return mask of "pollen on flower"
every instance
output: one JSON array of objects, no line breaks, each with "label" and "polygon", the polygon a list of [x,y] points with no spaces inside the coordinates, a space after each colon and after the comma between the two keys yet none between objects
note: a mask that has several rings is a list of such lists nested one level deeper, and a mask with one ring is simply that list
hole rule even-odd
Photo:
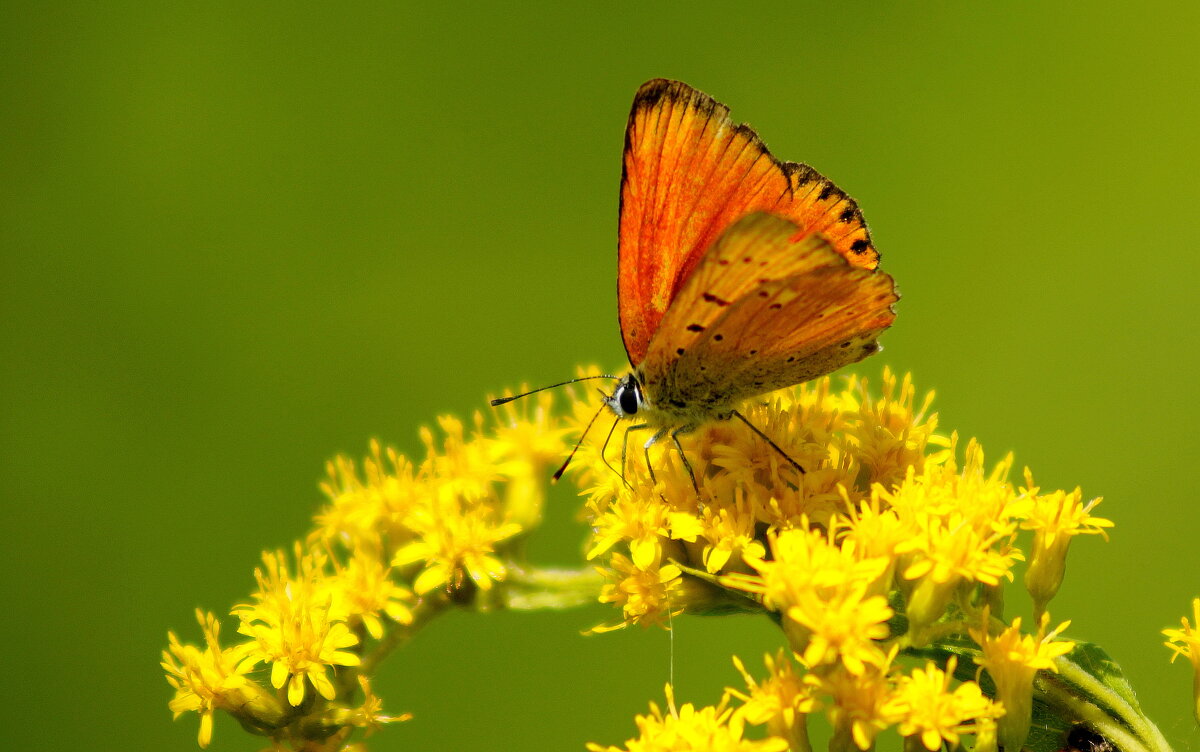
[{"label": "pollen on flower", "polygon": [[424,488],[414,479],[414,467],[410,461],[391,448],[385,450],[377,440],[370,443],[371,454],[363,460],[361,470],[352,459],[340,456],[327,463],[327,479],[320,487],[331,503],[316,516],[316,527],[309,539],[335,541],[351,549],[363,548],[379,552],[389,551],[409,540],[413,534],[401,524],[412,508],[423,498]]}]

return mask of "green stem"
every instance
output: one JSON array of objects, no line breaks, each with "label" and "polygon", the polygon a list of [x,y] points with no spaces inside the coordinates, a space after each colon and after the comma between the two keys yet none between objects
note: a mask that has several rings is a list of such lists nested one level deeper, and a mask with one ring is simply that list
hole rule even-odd
[{"label": "green stem", "polygon": [[[1047,695],[1053,696],[1067,706],[1081,713],[1094,729],[1115,743],[1120,750],[1144,749],[1150,752],[1170,752],[1171,748],[1157,727],[1136,707],[1081,666],[1064,656],[1055,661],[1058,671],[1058,677],[1048,674],[1042,676]],[[1062,686],[1059,679],[1080,691],[1073,692]],[[1123,742],[1120,737],[1129,737]]]},{"label": "green stem", "polygon": [[506,607],[515,610],[565,610],[595,603],[605,579],[592,568],[578,569],[558,569],[524,568],[511,563],[505,563],[510,573],[502,586],[502,601]]}]

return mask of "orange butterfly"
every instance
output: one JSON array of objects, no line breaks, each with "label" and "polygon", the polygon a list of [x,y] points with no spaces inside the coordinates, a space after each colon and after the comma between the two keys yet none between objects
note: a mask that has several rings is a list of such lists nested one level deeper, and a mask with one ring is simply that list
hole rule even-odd
[{"label": "orange butterfly", "polygon": [[733,124],[727,107],[681,82],[655,79],[638,90],[626,129],[619,226],[618,301],[621,332],[632,369],[604,401],[619,418],[635,417],[654,432],[645,449],[669,435],[681,451],[677,437],[710,421],[737,417],[780,452],[779,447],[741,415],[736,407],[748,398],[819,377],[880,350],[876,338],[895,320],[891,306],[899,299],[891,276],[876,269],[879,258],[860,210],[850,197],[806,164],[776,161],[750,126]]}]

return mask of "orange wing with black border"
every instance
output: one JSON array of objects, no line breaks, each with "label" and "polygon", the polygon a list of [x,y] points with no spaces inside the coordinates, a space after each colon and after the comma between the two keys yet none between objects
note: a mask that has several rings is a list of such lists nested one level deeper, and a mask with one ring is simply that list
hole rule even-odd
[{"label": "orange wing with black border", "polygon": [[[726,106],[681,82],[658,79],[644,83],[635,97],[626,132],[619,227],[618,298],[622,338],[632,365],[641,364],[666,312],[706,250],[738,219],[754,211],[770,211],[796,223],[795,243],[817,231],[850,266],[868,270],[876,268],[879,258],[856,202],[808,165],[776,160],[750,126],[733,124]],[[772,269],[764,276],[781,277]]]}]

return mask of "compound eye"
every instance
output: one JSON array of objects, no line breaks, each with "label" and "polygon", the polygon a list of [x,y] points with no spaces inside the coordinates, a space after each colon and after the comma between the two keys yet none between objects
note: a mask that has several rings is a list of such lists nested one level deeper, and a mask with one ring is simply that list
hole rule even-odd
[{"label": "compound eye", "polygon": [[640,401],[638,397],[636,386],[630,385],[623,388],[618,397],[619,406],[625,415],[632,415],[637,413]]}]

